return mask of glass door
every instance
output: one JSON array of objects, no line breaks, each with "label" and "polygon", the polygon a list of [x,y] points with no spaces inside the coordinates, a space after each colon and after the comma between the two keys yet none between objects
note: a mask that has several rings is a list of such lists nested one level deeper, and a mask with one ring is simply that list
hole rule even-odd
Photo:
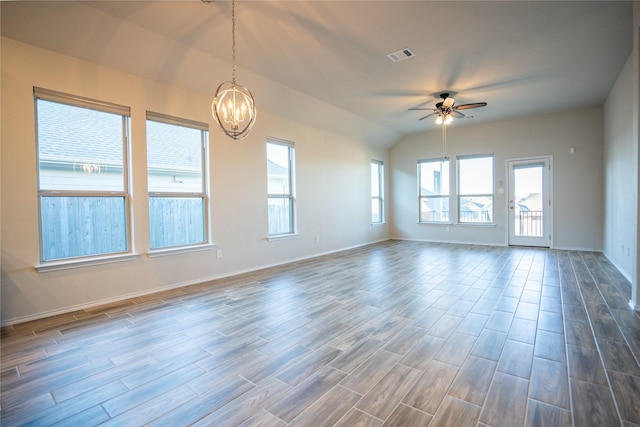
[{"label": "glass door", "polygon": [[508,186],[509,245],[526,246],[551,247],[552,240],[551,229],[551,204],[550,191],[551,163],[549,156],[529,159],[507,161],[509,175]]}]

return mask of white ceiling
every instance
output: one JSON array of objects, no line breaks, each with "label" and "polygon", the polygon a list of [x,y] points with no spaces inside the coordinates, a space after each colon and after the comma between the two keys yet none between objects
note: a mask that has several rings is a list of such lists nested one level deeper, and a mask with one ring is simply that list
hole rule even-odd
[{"label": "white ceiling", "polygon": [[[334,111],[342,111],[347,119],[373,122],[380,140],[371,142],[388,146],[402,135],[435,129],[432,119],[417,120],[426,114],[408,108],[436,105],[439,92],[448,91],[455,95],[456,104],[485,101],[489,106],[464,112],[475,117],[457,121],[458,125],[553,112],[589,106],[602,105],[632,49],[632,1],[618,1],[252,1],[238,0],[236,4],[237,81],[254,92],[257,106],[310,123],[337,122]],[[7,37],[167,83],[212,95],[219,83],[231,78],[231,5],[229,1],[204,2],[196,0],[178,1],[0,2],[2,35]],[[395,64],[385,55],[406,48],[413,50],[415,57]],[[317,99],[334,113],[319,107],[308,108],[298,92]],[[275,93],[273,81],[290,88]]]}]

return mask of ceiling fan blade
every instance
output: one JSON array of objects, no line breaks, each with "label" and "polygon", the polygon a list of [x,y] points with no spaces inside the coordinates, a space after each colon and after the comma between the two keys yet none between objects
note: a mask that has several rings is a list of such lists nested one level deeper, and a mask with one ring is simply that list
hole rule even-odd
[{"label": "ceiling fan blade", "polygon": [[457,106],[454,107],[454,109],[458,110],[462,110],[474,108],[483,107],[487,105],[487,103],[485,102],[477,102],[479,103],[474,103],[464,104]]},{"label": "ceiling fan blade", "polygon": [[458,118],[464,118],[465,116],[464,114],[458,111],[454,110],[453,109],[450,113],[453,117]]},{"label": "ceiling fan blade", "polygon": [[417,107],[413,108],[409,108],[408,110],[433,110],[433,108],[423,107]]},{"label": "ceiling fan blade", "polygon": [[434,112],[432,113],[427,115],[418,119],[418,120],[422,120],[432,116],[436,114],[436,112]]}]

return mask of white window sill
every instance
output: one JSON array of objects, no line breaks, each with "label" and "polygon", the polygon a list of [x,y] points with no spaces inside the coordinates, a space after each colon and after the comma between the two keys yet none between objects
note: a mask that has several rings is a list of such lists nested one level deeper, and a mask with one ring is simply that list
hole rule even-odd
[{"label": "white window sill", "polygon": [[213,244],[203,244],[199,245],[185,246],[179,247],[167,248],[150,250],[146,255],[150,258],[186,253],[208,250],[212,249],[216,246]]},{"label": "white window sill", "polygon": [[289,239],[300,237],[298,233],[288,233],[290,234],[275,235],[269,236],[265,239],[268,241],[273,241]]},{"label": "white window sill", "polygon": [[72,260],[67,260],[44,263],[34,266],[38,273],[44,273],[54,271],[87,267],[105,264],[129,261],[136,259],[141,255],[129,253],[131,254],[114,255],[99,257],[88,258]]},{"label": "white window sill", "polygon": [[387,223],[383,221],[381,222],[379,222],[371,223],[371,226],[383,226]]},{"label": "white window sill", "polygon": [[498,225],[495,223],[457,223],[447,222],[425,221],[418,221],[417,224],[420,225],[437,225],[446,226],[465,227],[488,228],[492,227],[496,227]]}]

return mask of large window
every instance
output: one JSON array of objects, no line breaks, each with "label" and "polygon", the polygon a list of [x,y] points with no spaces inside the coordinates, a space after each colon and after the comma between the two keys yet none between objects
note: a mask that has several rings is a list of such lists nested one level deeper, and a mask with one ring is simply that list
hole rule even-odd
[{"label": "large window", "polygon": [[37,134],[38,190],[40,225],[40,261],[51,261],[130,252],[129,173],[127,167],[128,137],[130,111],[127,107],[59,93],[34,87]]},{"label": "large window", "polygon": [[375,160],[371,160],[371,222],[374,224],[378,224],[384,222],[384,205],[383,200],[384,178],[384,167],[383,162]]},{"label": "large window", "polygon": [[150,249],[156,249],[195,245],[207,243],[207,217],[206,152],[208,129],[207,124],[163,115],[157,113],[147,112],[147,162],[149,203]]},{"label": "large window", "polygon": [[450,222],[449,207],[449,159],[443,159],[422,160],[418,161],[419,202],[419,222]]},{"label": "large window", "polygon": [[494,172],[493,156],[488,156],[462,156],[457,158],[458,180],[458,210],[460,223],[493,223],[493,194],[494,182],[493,178]]},{"label": "large window", "polygon": [[269,236],[279,236],[295,233],[294,203],[295,199],[294,194],[294,145],[288,142],[270,139],[266,143],[267,159],[268,207],[268,230]]}]

